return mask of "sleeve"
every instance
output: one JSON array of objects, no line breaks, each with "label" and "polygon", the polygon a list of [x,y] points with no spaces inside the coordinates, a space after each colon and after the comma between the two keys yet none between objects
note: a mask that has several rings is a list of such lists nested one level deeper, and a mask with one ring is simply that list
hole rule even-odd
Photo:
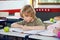
[{"label": "sleeve", "polygon": [[37,21],[37,25],[40,26],[45,26],[42,21],[42,20],[38,18]]},{"label": "sleeve", "polygon": [[20,22],[15,22],[18,24],[23,25],[23,21],[18,21]]}]

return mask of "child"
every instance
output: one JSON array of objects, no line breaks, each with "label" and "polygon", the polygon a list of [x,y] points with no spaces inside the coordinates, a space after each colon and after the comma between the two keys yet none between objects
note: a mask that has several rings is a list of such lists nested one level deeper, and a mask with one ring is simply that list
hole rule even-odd
[{"label": "child", "polygon": [[21,21],[11,24],[11,27],[18,28],[20,28],[24,30],[44,30],[45,28],[44,24],[42,23],[41,19],[40,19],[36,17],[36,13],[34,9],[29,5],[26,5],[26,7],[25,5],[21,11],[20,16],[25,20]]}]

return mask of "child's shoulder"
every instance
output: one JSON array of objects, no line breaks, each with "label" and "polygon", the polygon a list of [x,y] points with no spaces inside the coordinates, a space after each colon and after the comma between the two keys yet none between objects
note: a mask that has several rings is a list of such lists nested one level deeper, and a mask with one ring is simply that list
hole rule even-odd
[{"label": "child's shoulder", "polygon": [[39,18],[37,18],[37,21],[43,21]]}]

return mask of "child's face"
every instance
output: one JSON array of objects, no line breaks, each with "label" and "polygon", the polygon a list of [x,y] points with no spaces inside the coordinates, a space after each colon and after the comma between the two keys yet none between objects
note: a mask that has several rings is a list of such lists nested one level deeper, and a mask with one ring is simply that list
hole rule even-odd
[{"label": "child's face", "polygon": [[24,19],[23,17],[24,21],[29,22],[31,22],[32,18],[33,17],[24,17]]},{"label": "child's face", "polygon": [[33,18],[31,16],[27,14],[23,14],[23,17],[24,21],[29,22],[31,22]]}]

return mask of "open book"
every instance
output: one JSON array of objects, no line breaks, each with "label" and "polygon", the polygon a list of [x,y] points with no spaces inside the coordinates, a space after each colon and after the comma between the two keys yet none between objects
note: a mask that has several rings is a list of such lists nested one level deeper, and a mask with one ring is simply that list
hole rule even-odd
[{"label": "open book", "polygon": [[18,28],[10,28],[10,32],[21,32],[29,34],[36,34],[40,32],[43,32],[45,30],[31,30],[23,31],[22,29]]},{"label": "open book", "polygon": [[10,32],[20,32],[18,33],[22,32],[28,34],[38,34],[46,36],[55,36],[57,35],[52,32],[53,31],[47,30],[31,30],[25,31],[19,28],[10,28]]},{"label": "open book", "polygon": [[38,34],[46,36],[56,36],[56,34],[55,34],[49,30],[29,30],[25,31],[19,28],[10,28],[10,32],[14,32],[21,33],[22,32],[28,34]]}]

